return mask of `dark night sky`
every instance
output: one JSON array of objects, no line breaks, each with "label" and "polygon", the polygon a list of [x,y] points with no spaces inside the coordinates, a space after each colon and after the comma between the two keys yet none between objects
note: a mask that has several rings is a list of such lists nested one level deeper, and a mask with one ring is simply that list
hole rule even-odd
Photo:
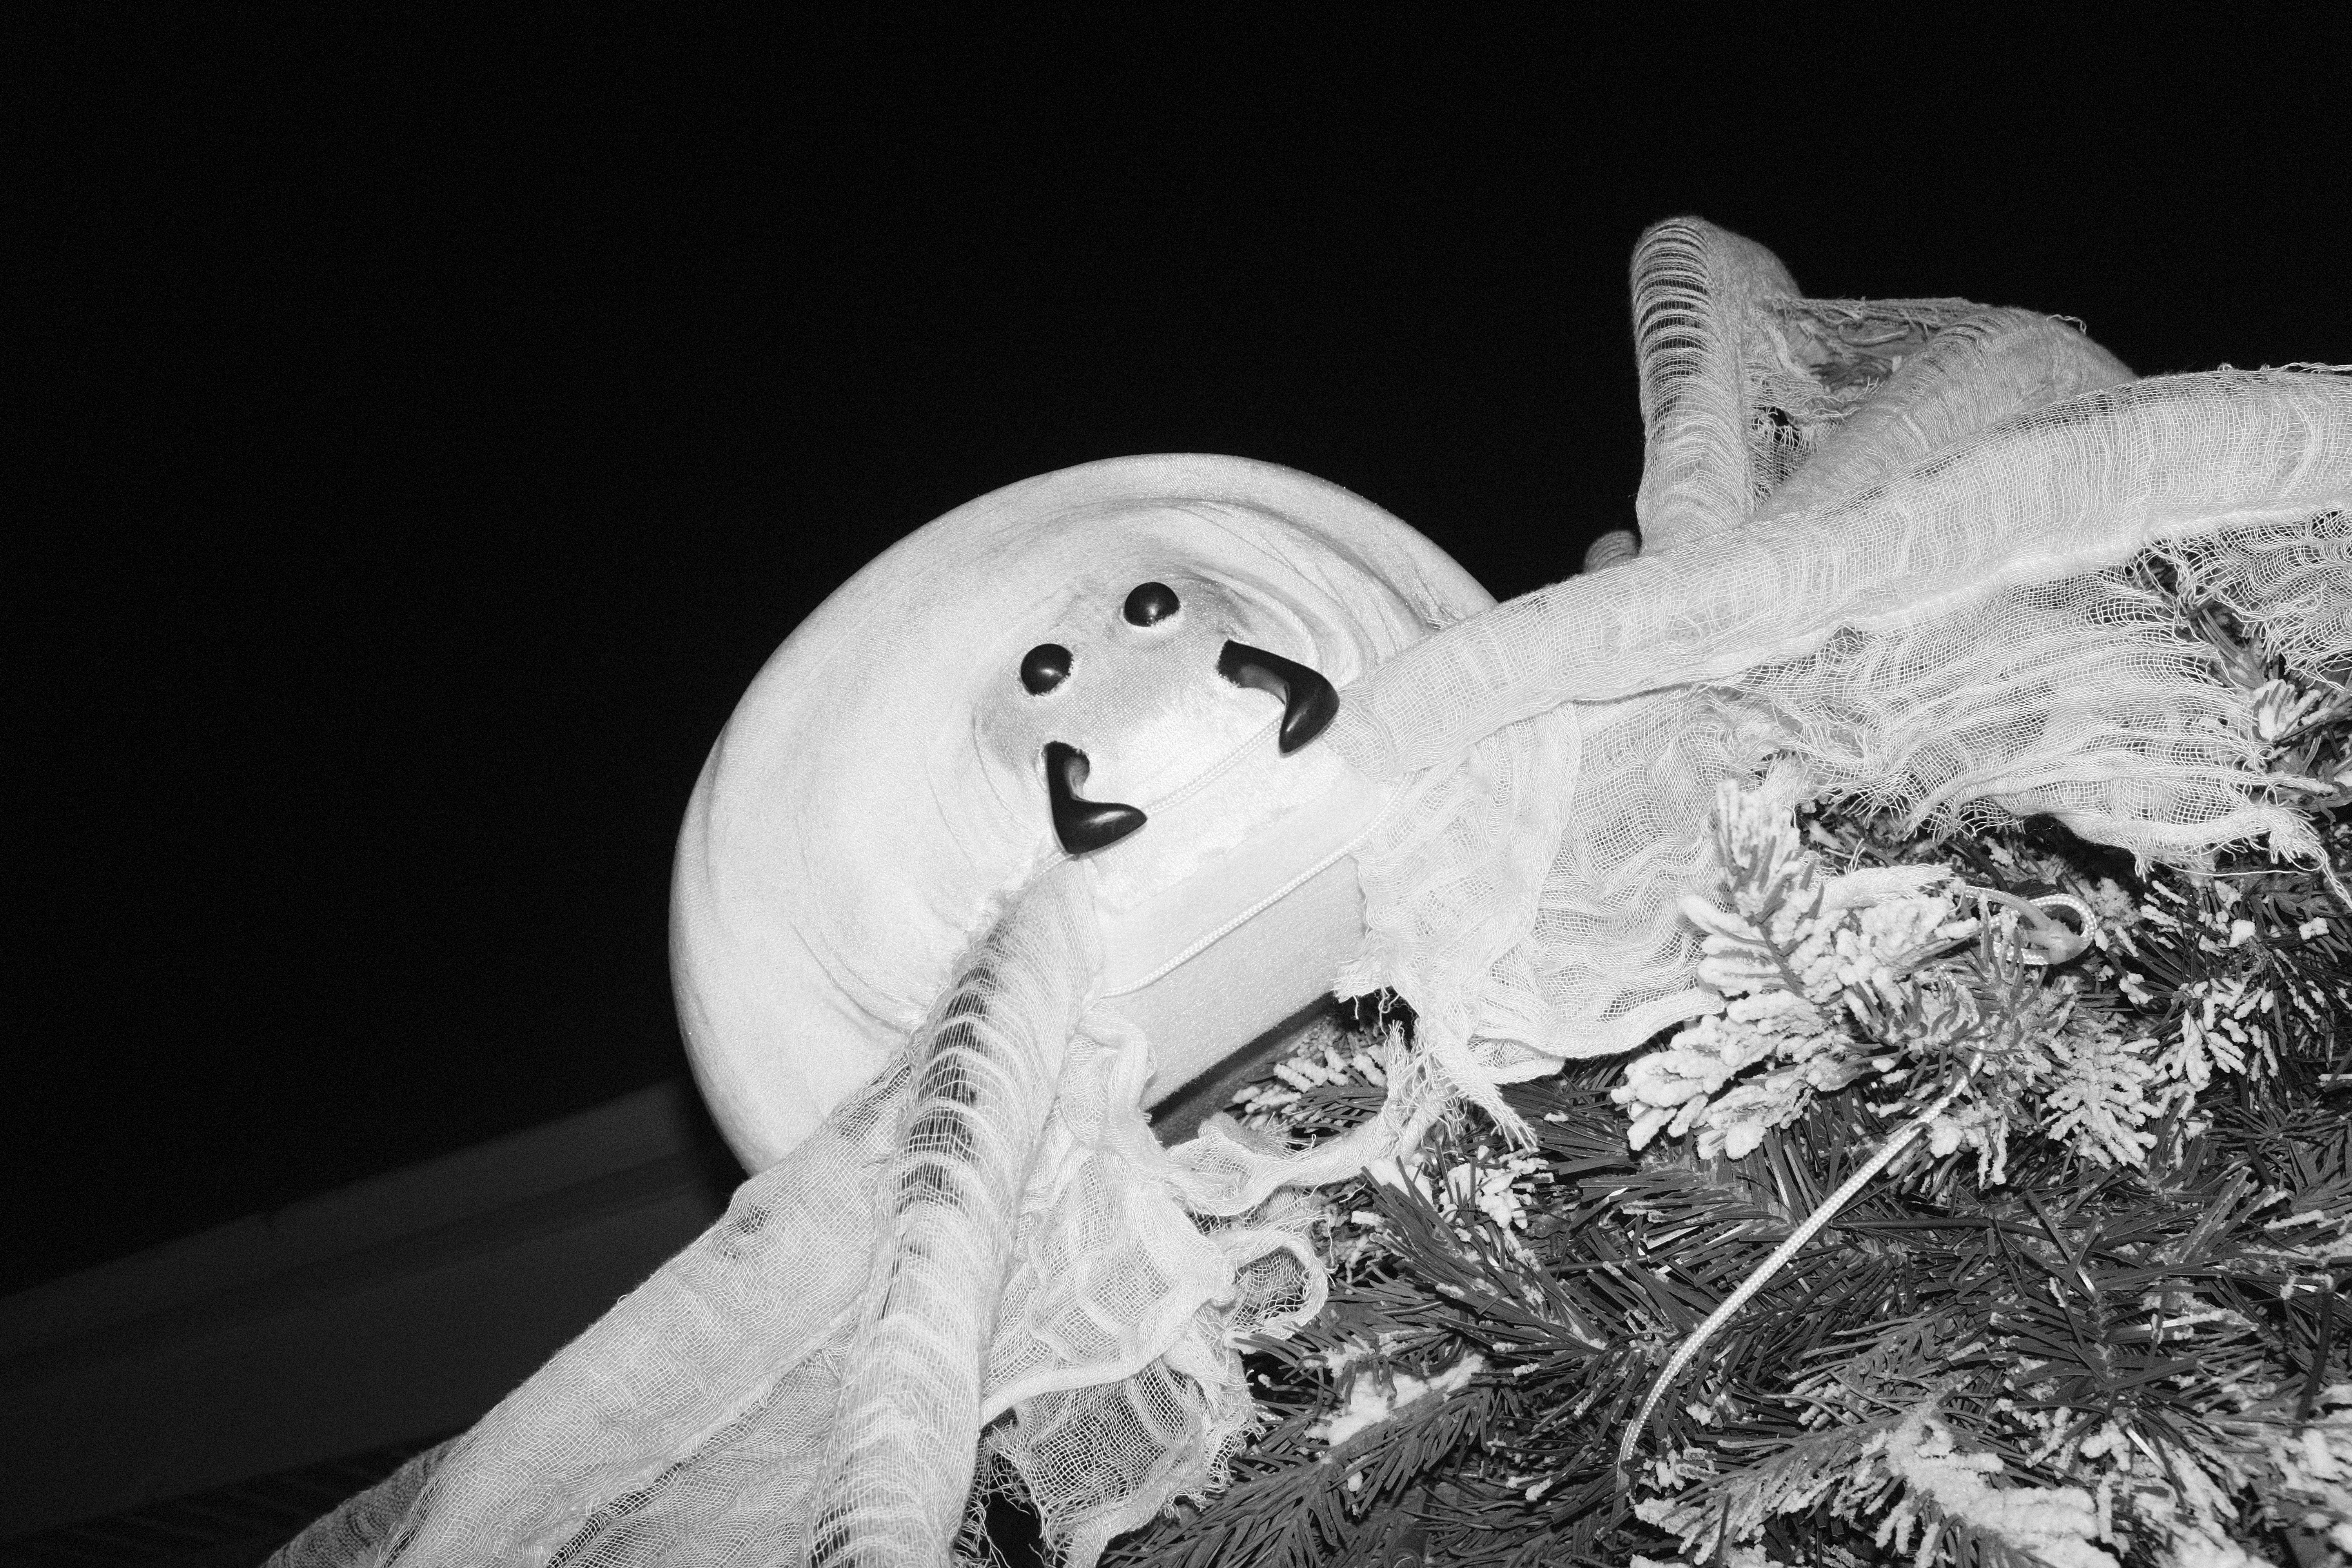
[{"label": "dark night sky", "polygon": [[1844,44],[1720,79],[1666,74],[1701,114],[1664,139],[1661,64],[1503,38],[1438,70],[1433,38],[1378,39],[1419,79],[1233,47],[1096,41],[1092,65],[1001,74],[982,59],[1057,58],[1068,39],[929,38],[927,59],[777,31],[491,37],[323,6],[268,25],[160,6],[5,66],[12,187],[0,323],[20,534],[11,755],[19,934],[9,975],[6,1289],[592,1104],[684,1071],[664,971],[669,842],[703,753],[751,674],[803,615],[880,546],[977,492],[1081,459],[1150,450],[1224,450],[1303,467],[1398,511],[1505,595],[1567,574],[1591,533],[1628,521],[1639,456],[1623,274],[1643,224],[1690,210],[1761,239],[1813,294],[1955,295],[2073,313],[2140,371],[2352,358],[2352,293],[2333,88],[2277,79],[2281,60],[2177,38],[2165,64],[2032,53],[1863,61]]}]

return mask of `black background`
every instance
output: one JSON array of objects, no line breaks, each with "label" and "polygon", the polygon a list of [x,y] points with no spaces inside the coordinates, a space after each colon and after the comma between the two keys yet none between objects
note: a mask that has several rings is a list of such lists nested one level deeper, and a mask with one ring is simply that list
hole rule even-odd
[{"label": "black background", "polygon": [[1305,468],[1399,512],[1504,596],[1568,574],[1591,534],[1628,522],[1640,456],[1623,269],[1648,221],[1694,211],[1772,246],[1811,294],[1958,295],[2071,313],[2140,372],[2352,357],[2352,295],[2334,43],[2160,34],[1911,43],[1777,30],[1705,72],[1673,38],[1612,54],[1591,40],[1354,31],[1283,53],[1255,35],[981,31],[848,37],[764,26],[481,27],[324,5],[276,14],[154,6],[8,53],[9,205],[0,330],[12,463],[11,856],[19,934],[9,942],[4,1289],[580,1108],[683,1071],[665,978],[665,889],[672,832],[705,751],[749,677],[800,617],[880,546],[975,493],[1074,461],[1156,449],[1229,451]]}]

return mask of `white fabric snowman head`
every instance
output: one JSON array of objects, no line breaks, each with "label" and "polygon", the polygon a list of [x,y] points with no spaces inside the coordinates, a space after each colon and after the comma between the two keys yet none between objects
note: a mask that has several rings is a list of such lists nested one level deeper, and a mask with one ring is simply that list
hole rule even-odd
[{"label": "white fabric snowman head", "polygon": [[1313,740],[1329,716],[1327,697],[1423,636],[1492,603],[1477,584],[1425,538],[1356,495],[1295,471],[1229,457],[1160,456],[1101,461],[1018,483],[966,504],[901,541],[835,593],[783,643],[739,704],[698,780],[680,841],[673,894],[672,953],[681,1019],[698,1083],[732,1146],[752,1170],[772,1163],[914,1031],[999,903],[1043,868],[1076,852],[1093,879],[1105,955],[1103,998],[1143,1025],[1159,1061],[1150,1093],[1162,1096],[1321,994],[1360,938],[1360,898],[1344,851],[1371,826],[1388,795]]}]

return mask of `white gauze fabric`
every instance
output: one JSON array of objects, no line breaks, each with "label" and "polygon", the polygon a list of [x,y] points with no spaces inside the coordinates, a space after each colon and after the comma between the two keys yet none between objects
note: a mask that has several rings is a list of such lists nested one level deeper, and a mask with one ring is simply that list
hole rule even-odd
[{"label": "white gauze fabric", "polygon": [[1357,1134],[1303,1152],[1263,1147],[1222,1118],[1172,1150],[1155,1141],[1140,1109],[1162,1041],[1099,995],[1101,874],[980,878],[989,907],[910,1034],[739,1194],[727,1217],[464,1436],[322,1521],[277,1559],[282,1564],[514,1563],[637,1565],[947,1561],[956,1551],[976,1453],[1018,1470],[1068,1561],[1081,1564],[1175,1497],[1210,1488],[1254,1413],[1235,1349],[1240,1335],[1295,1321],[1322,1301],[1306,1190],[1393,1155],[1457,1094],[1510,1120],[1495,1087],[1575,1057],[1619,1051],[1712,1007],[1677,901],[1708,866],[1716,786],[1766,775],[1790,799],[1854,793],[1913,818],[2049,811],[2088,837],[2188,864],[2232,839],[2308,855],[2309,837],[2267,797],[2246,699],[2174,629],[2141,573],[2151,561],[2238,618],[2269,653],[2315,672],[2352,662],[2352,383],[2328,370],[2231,371],[2137,382],[2068,322],[1959,300],[1809,300],[1760,247],[1686,218],[1645,236],[1633,279],[1646,440],[1640,551],[1598,550],[1592,572],[1455,623],[1362,670],[1321,740],[1389,803],[1353,847],[1364,936],[1341,990],[1394,989],[1414,1008],[1416,1056],[1392,1060],[1391,1104]]},{"label": "white gauze fabric", "polygon": [[[1278,1188],[1335,1179],[1393,1146],[1402,1113],[1303,1157],[1217,1131],[1162,1153],[1143,1107],[1320,995],[1360,934],[1360,899],[1345,856],[1389,799],[1326,746],[1277,743],[1306,673],[1343,682],[1436,625],[1492,602],[1434,547],[1376,508],[1309,477],[1232,458],[1118,459],[1024,482],[960,509],[884,554],[807,621],[761,676],[711,755],[682,834],[673,944],[689,1050],[708,1099],[761,1193],[792,1205],[811,1187],[875,1195],[779,1226],[722,1226],[467,1436],[398,1510],[377,1499],[288,1561],[595,1563],[943,1562],[962,1527],[982,1428],[1010,1415],[991,1452],[1028,1473],[1050,1531],[1080,1556],[1213,1475],[1251,1406],[1233,1346],[1317,1310],[1323,1287],[1303,1211],[1276,1200]],[[1055,743],[1081,751],[1085,800],[1130,800],[1149,819],[1114,843],[1066,853],[1049,774]],[[634,1353],[682,1411],[632,1431],[620,1415],[649,1390],[619,1363]],[[805,1308],[780,1323],[749,1317],[730,1347],[719,1330],[772,1291]],[[1275,693],[1227,668],[1227,655],[1297,660]],[[1031,685],[1024,653],[1052,644],[1064,673]],[[1082,1431],[1094,1456],[1084,1478],[1062,1473]],[[1160,613],[1129,613],[1145,584]]]},{"label": "white gauze fabric", "polygon": [[2352,384],[2324,371],[2226,372],[2139,382],[2069,322],[1958,300],[1804,300],[1768,252],[1693,218],[1661,224],[1637,249],[1634,296],[1648,442],[1640,555],[1600,552],[1596,570],[1463,622],[1397,657],[1349,692],[1331,740],[1366,772],[1411,780],[1360,861],[1370,938],[1343,986],[1397,989],[1420,1009],[1420,1043],[1465,1092],[1507,1120],[1492,1088],[1569,1057],[1615,1053],[1717,1004],[1696,980],[1696,937],[1677,912],[1681,893],[1711,872],[1709,822],[1718,784],[1772,773],[1794,799],[1857,794],[1909,816],[2052,813],[2084,837],[2192,864],[2219,844],[2253,837],[2294,856],[2316,849],[2299,817],[2266,801],[2248,701],[2135,577],[2135,559],[2163,555],[2191,591],[2224,604],[2281,655],[2314,668],[2352,650],[2345,510],[2352,499]]},{"label": "white gauze fabric", "polygon": [[740,1189],[727,1215],[466,1435],[305,1531],[275,1563],[553,1563],[579,1568],[946,1561],[963,1524],[980,1430],[1001,1415],[992,1450],[1020,1469],[1072,1561],[1090,1561],[1110,1537],[1217,1478],[1219,1460],[1253,1415],[1235,1344],[1319,1310],[1324,1279],[1308,1237],[1318,1210],[1282,1201],[1283,1189],[1338,1180],[1394,1146],[1397,1129],[1380,1123],[1304,1156],[1255,1143],[1229,1121],[1173,1151],[1159,1146],[1140,1108],[1150,1053],[1131,1024],[1085,1001],[1095,970],[1082,879],[1070,866],[1033,884],[964,957],[958,978],[907,1052],[788,1154]]}]

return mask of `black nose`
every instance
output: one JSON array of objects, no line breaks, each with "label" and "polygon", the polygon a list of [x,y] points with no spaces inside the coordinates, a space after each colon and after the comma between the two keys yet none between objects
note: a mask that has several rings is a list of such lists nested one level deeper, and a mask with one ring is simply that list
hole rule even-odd
[{"label": "black nose", "polygon": [[1286,709],[1278,733],[1278,750],[1286,755],[1312,741],[1335,717],[1340,705],[1338,694],[1327,678],[1307,667],[1259,648],[1228,640],[1220,654],[1217,669],[1224,679],[1236,685],[1269,692],[1283,700]]},{"label": "black nose", "polygon": [[1146,824],[1144,812],[1121,803],[1086,801],[1076,793],[1091,771],[1087,754],[1062,742],[1048,742],[1043,749],[1053,824],[1057,838],[1066,853],[1075,856],[1103,848],[1122,839]]}]

